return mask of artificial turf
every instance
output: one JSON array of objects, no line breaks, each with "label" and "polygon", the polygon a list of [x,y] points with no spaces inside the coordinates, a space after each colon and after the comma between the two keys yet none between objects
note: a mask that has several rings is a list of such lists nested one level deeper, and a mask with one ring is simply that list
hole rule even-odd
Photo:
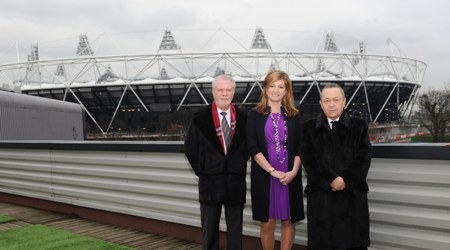
[{"label": "artificial turf", "polygon": [[10,222],[15,220],[16,219],[10,216],[4,215],[0,215],[0,224],[3,223],[5,223]]},{"label": "artificial turf", "polygon": [[83,236],[60,229],[50,227],[43,225],[29,225],[0,232],[0,248],[3,250],[21,250],[25,249],[42,250],[57,250],[61,249],[68,250],[127,250],[134,249],[89,237]]}]

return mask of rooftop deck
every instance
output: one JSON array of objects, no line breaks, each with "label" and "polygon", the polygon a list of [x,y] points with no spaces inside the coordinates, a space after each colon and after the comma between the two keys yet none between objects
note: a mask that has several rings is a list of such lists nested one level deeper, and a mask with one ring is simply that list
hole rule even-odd
[{"label": "rooftop deck", "polygon": [[[37,209],[8,203],[0,203],[0,214],[14,217],[17,220],[7,223],[0,224],[0,232],[10,229],[24,226],[32,224],[39,224],[66,230],[80,235],[87,236],[121,245],[138,249],[167,250],[177,249],[184,250],[201,250],[202,248],[200,244],[193,242],[177,239],[170,237],[149,233],[128,228],[121,227],[84,219],[77,216],[41,210]],[[8,249],[8,246],[2,244],[1,249]]]}]

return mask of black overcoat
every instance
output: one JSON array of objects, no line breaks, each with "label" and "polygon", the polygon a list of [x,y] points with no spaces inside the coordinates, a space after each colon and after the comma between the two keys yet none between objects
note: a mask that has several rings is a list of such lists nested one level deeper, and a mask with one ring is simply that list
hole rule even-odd
[{"label": "black overcoat", "polygon": [[[265,125],[269,115],[264,115],[257,112],[253,109],[248,113],[247,130],[247,142],[250,154],[252,156],[251,171],[251,192],[253,220],[268,222],[269,213],[270,181],[270,174],[260,167],[254,159],[254,156],[261,152],[267,160],[268,157],[265,135]],[[300,148],[301,132],[301,126],[300,115],[292,117],[283,116],[286,122],[288,133],[287,145],[288,155],[288,164],[289,170],[292,170],[295,156],[301,156]],[[289,185],[289,191],[291,218],[292,223],[304,219],[304,214],[301,169],[299,169],[298,174]]]},{"label": "black overcoat", "polygon": [[236,108],[236,124],[235,133],[233,138],[227,155],[224,154],[219,137],[217,136],[212,115],[212,105],[209,106],[197,112],[192,120],[187,132],[185,142],[185,154],[194,172],[199,178],[198,189],[199,187],[199,202],[206,205],[219,205],[223,204],[232,205],[241,205],[245,203],[246,195],[246,182],[247,164],[249,157],[245,142],[246,114]]},{"label": "black overcoat", "polygon": [[[307,175],[307,185],[304,192],[307,197],[308,236],[308,247],[316,249],[336,249],[366,246],[370,245],[369,232],[369,216],[367,195],[368,191],[368,185],[366,181],[366,177],[370,166],[372,149],[368,135],[368,127],[366,122],[360,119],[350,118],[345,112],[331,131],[326,116],[322,113],[315,119],[309,121],[304,124],[304,143],[302,147],[303,155],[302,161]],[[342,176],[347,186],[344,190],[333,192],[329,184],[338,176]]]}]

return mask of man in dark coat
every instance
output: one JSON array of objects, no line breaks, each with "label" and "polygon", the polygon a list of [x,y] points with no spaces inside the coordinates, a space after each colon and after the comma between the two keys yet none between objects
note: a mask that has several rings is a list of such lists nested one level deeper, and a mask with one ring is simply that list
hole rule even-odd
[{"label": "man in dark coat", "polygon": [[243,209],[246,197],[246,184],[247,162],[249,158],[245,141],[246,115],[231,104],[235,90],[235,82],[230,76],[222,75],[215,78],[212,84],[212,89],[214,100],[212,104],[196,113],[189,127],[185,141],[185,153],[190,164],[195,173],[200,178],[198,183],[203,243],[203,249],[219,249],[219,226],[222,204],[225,208],[225,218],[227,226],[227,249],[242,249],[242,233]]},{"label": "man in dark coat", "polygon": [[302,160],[307,177],[307,186],[304,191],[307,197],[308,249],[366,249],[370,243],[369,232],[369,216],[367,195],[368,191],[368,185],[366,179],[371,160],[371,146],[368,134],[368,126],[366,122],[360,119],[350,117],[344,111],[346,99],[343,89],[338,84],[328,84],[322,90],[320,103],[323,112],[316,118],[305,123],[303,132],[304,140],[302,148],[303,155]]}]

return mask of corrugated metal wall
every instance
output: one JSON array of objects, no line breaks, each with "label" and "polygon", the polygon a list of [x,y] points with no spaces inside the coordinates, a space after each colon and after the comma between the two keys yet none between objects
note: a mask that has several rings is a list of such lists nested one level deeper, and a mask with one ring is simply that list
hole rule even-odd
[{"label": "corrugated metal wall", "polygon": [[[24,149],[4,149],[0,150],[0,192],[20,195],[134,215],[200,227],[199,209],[196,180],[183,154],[178,153],[128,152]],[[371,223],[372,249],[450,249],[450,160],[422,160],[388,159],[374,158],[369,174]],[[259,225],[251,219],[250,194],[248,193],[246,207],[244,213],[244,234],[259,237]],[[306,246],[306,221],[297,225],[295,243]],[[223,221],[221,227],[225,229]]]},{"label": "corrugated metal wall", "polygon": [[450,161],[440,160],[394,159],[374,159],[369,173],[368,180],[370,185],[369,202],[371,221],[371,233],[372,245],[380,249],[450,249]]}]

